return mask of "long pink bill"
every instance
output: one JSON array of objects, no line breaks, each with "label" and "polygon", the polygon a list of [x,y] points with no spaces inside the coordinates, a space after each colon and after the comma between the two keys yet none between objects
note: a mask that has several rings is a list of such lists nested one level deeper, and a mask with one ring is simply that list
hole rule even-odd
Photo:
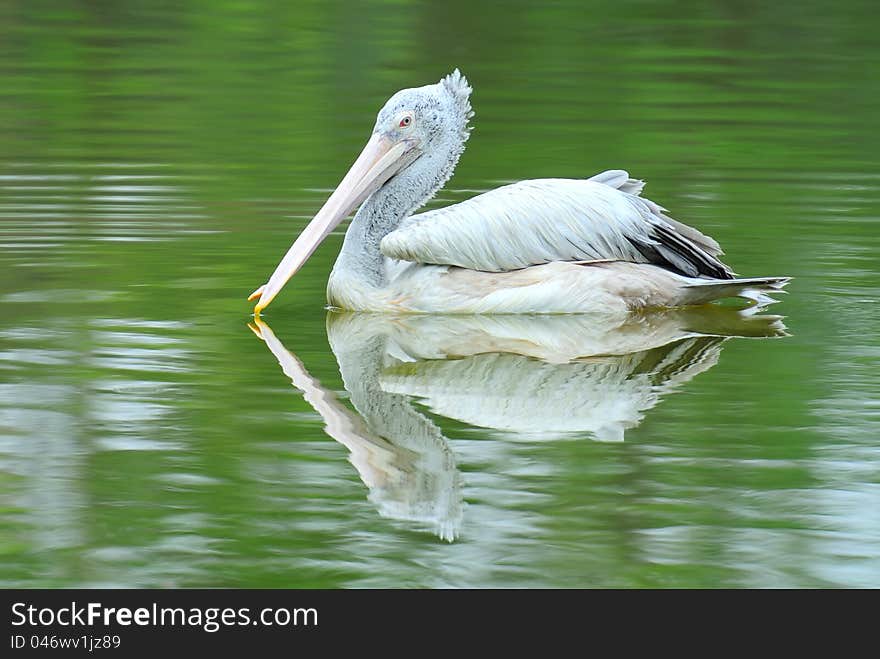
[{"label": "long pink bill", "polygon": [[413,148],[407,141],[394,141],[382,134],[375,132],[339,185],[315,216],[293,243],[267,282],[248,296],[249,301],[259,297],[254,309],[255,316],[266,308],[289,280],[309,258],[318,246],[334,228],[369,196],[407,163],[407,155]]}]

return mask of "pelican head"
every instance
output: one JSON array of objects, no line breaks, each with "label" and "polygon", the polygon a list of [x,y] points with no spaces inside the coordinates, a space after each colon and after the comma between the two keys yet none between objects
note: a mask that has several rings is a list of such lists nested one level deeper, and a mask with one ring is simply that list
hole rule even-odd
[{"label": "pelican head", "polygon": [[249,301],[259,297],[254,310],[256,315],[266,307],[333,229],[368,198],[394,179],[410,189],[406,197],[410,205],[396,218],[388,218],[398,221],[428,200],[451,176],[469,135],[468,121],[473,115],[469,100],[472,89],[463,75],[457,69],[437,83],[399,91],[388,100],[379,113],[371,136],[363,150],[333,193],[292,245],[267,282],[248,297]]}]

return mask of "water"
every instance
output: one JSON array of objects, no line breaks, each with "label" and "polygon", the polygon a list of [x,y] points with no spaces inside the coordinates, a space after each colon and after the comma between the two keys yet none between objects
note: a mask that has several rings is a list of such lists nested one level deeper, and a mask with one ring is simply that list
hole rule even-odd
[{"label": "water", "polygon": [[[0,586],[424,587],[457,586],[770,587],[880,586],[880,313],[879,308],[880,92],[875,9],[868,2],[802,3],[797,10],[765,3],[690,5],[654,3],[468,4],[390,3],[53,3],[3,3],[0,24]],[[682,332],[729,327],[732,313],[652,316],[625,328],[567,320],[442,321],[326,315],[323,289],[342,236],[334,233],[252,330],[245,296],[265,279],[290,241],[321,204],[365,141],[379,107],[394,90],[434,81],[458,65],[474,83],[475,131],[455,176],[434,204],[457,201],[506,181],[547,176],[581,177],[619,166],[648,181],[646,194],[722,242],[729,261],[742,275],[792,275],[790,295],[769,311],[785,319],[735,321],[745,338],[682,336]],[[568,340],[589,342],[601,356],[570,362]],[[626,351],[601,350],[610,341],[628,341]]]}]

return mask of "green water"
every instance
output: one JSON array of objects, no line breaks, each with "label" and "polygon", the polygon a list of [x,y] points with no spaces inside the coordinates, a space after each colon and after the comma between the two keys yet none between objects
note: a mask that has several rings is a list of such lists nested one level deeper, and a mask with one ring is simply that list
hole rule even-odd
[{"label": "green water", "polygon": [[[880,43],[874,2],[542,3],[345,3],[70,1],[11,0],[0,4],[0,586],[286,587],[591,586],[632,587],[880,587],[880,222]],[[556,319],[505,321],[394,320],[325,313],[324,286],[342,237],[335,233],[274,303],[255,337],[245,296],[263,281],[361,149],[381,104],[397,89],[434,82],[457,65],[472,80],[475,129],[456,174],[434,204],[456,201],[504,182],[537,177],[583,177],[620,167],[648,181],[647,195],[722,242],[731,265],[742,275],[792,275],[789,296],[769,310],[785,319],[742,321],[738,332],[776,338],[708,338],[684,334],[730,325],[730,315],[662,315],[621,328]],[[525,339],[588,341],[599,356],[572,362]],[[609,355],[608,343],[625,339],[629,347]]]}]

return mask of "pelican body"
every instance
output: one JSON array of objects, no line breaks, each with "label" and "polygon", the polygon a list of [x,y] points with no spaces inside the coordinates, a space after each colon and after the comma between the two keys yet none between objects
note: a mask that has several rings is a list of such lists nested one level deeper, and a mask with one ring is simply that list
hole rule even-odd
[{"label": "pelican body", "polygon": [[718,257],[723,253],[714,239],[665,215],[665,209],[640,195],[644,184],[621,170],[611,170],[586,179],[538,179],[508,185],[441,209],[415,214],[450,178],[469,137],[471,87],[457,69],[436,84],[396,92],[380,111],[371,138],[336,190],[294,242],[267,282],[250,295],[259,316],[330,232],[358,206],[327,284],[329,305],[342,309],[385,312],[447,313],[624,313],[643,308],[688,306],[736,296],[766,302],[765,292],[778,291],[790,280],[785,277],[738,278]]}]

